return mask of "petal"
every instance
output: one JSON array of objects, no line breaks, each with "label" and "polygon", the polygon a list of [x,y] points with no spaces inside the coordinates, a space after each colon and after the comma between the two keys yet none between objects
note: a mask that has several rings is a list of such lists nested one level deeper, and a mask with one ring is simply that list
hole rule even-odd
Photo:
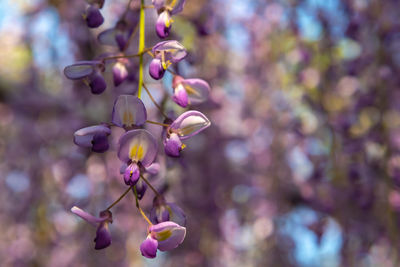
[{"label": "petal", "polygon": [[182,84],[179,84],[178,86],[174,88],[174,90],[173,101],[182,107],[187,107],[189,101],[188,97],[188,93],[187,92]]},{"label": "petal", "polygon": [[117,31],[115,28],[110,28],[112,29],[108,29],[102,32],[97,36],[97,40],[98,40],[100,44],[106,45],[115,46],[117,45],[116,41],[116,37]]},{"label": "petal", "polygon": [[158,244],[158,241],[154,239],[149,235],[148,235],[146,239],[147,240],[144,240],[140,246],[140,250],[143,256],[149,258],[155,258],[156,256]]},{"label": "petal", "polygon": [[170,209],[170,215],[169,213],[170,220],[180,225],[181,226],[186,226],[186,216],[182,209],[177,205],[174,203],[167,203]]},{"label": "petal", "polygon": [[149,73],[152,78],[156,80],[158,80],[162,78],[164,76],[165,70],[162,65],[161,59],[155,58],[150,62],[149,69]]},{"label": "petal", "polygon": [[151,226],[149,230],[151,234],[158,242],[158,249],[162,251],[166,251],[171,250],[175,248],[182,243],[185,237],[186,233],[186,228],[179,225],[170,221],[166,221],[168,222],[163,222],[156,225]]},{"label": "petal", "polygon": [[108,136],[107,134],[102,133],[98,133],[94,135],[92,141],[92,151],[100,153],[102,153],[108,150],[109,149]]},{"label": "petal", "polygon": [[157,35],[161,38],[165,38],[168,37],[172,24],[172,20],[168,11],[166,10],[159,15],[156,24],[156,31]]},{"label": "petal", "polygon": [[160,167],[161,167],[159,163],[152,163],[152,164],[147,167],[146,167],[145,171],[151,175],[157,175],[159,173],[160,169]]},{"label": "petal", "polygon": [[167,155],[173,157],[178,157],[180,156],[180,152],[184,147],[179,137],[176,133],[172,133],[168,139],[167,137],[164,141],[164,150]]},{"label": "petal", "polygon": [[91,28],[96,28],[100,26],[104,21],[104,19],[97,5],[91,5],[87,8],[86,13],[86,18],[87,26]]},{"label": "petal", "polygon": [[179,116],[175,121],[171,124],[170,129],[175,130],[179,135],[182,140],[186,139],[192,136],[197,134],[205,129],[210,126],[211,123],[205,115],[198,111],[187,111]]},{"label": "petal", "polygon": [[126,185],[130,185],[131,186],[136,184],[140,176],[140,173],[138,165],[136,163],[132,163],[125,169],[124,176],[124,180]]},{"label": "petal", "polygon": [[151,222],[156,224],[159,223],[169,221],[170,213],[166,206],[164,205],[159,205],[157,206],[153,206],[150,212],[150,218]]},{"label": "petal", "polygon": [[77,80],[80,79],[84,78],[92,74],[94,71],[95,66],[101,63],[98,61],[80,61],[72,65],[66,66],[64,69],[64,75],[69,79]]},{"label": "petal", "polygon": [[171,61],[172,63],[176,63],[180,61],[186,57],[187,56],[187,52],[183,45],[178,42],[178,41],[174,40],[170,40],[168,41],[164,41],[157,44],[153,47],[152,51],[156,58],[157,58],[161,59],[162,55],[160,54],[165,53],[165,60],[167,61]]},{"label": "petal", "polygon": [[[171,0],[167,0],[166,3],[171,9],[172,7],[171,13],[171,15],[174,15],[178,13],[182,12],[183,8],[184,8],[185,0],[176,0],[178,1]],[[171,3],[175,4],[172,6]]]},{"label": "petal", "polygon": [[103,222],[108,219],[107,217],[101,218],[96,217],[84,211],[78,207],[75,206],[71,208],[71,212],[72,212],[80,217],[91,224],[95,226],[99,223]]},{"label": "petal", "polygon": [[119,141],[120,147],[118,152],[118,156],[122,162],[127,162],[130,160],[137,162],[141,162],[141,164],[145,167],[149,166],[154,160],[157,153],[157,144],[156,140],[148,130],[141,129],[129,131],[122,136]]},{"label": "petal", "polygon": [[152,0],[152,4],[154,5],[155,9],[159,10],[163,8],[165,4],[165,0]]},{"label": "petal", "polygon": [[93,94],[101,94],[105,90],[107,86],[106,82],[104,78],[100,73],[96,72],[89,77],[89,85]]},{"label": "petal", "polygon": [[136,184],[136,189],[138,197],[138,198],[140,201],[143,197],[147,189],[147,185],[144,181],[143,183],[143,179],[139,179]]},{"label": "petal", "polygon": [[84,147],[92,147],[93,143],[92,144],[93,139],[96,134],[104,135],[108,135],[112,133],[109,127],[102,125],[97,125],[95,126],[91,126],[83,128],[79,130],[74,133],[74,143],[79,146]]},{"label": "petal", "polygon": [[96,250],[103,249],[107,247],[111,244],[111,234],[108,228],[108,222],[102,222],[104,223],[100,223],[98,227],[96,232],[96,236],[94,240],[95,244],[95,248]]},{"label": "petal", "polygon": [[146,109],[143,103],[140,99],[135,96],[129,95],[120,95],[115,101],[112,113],[112,122],[116,125],[120,127],[131,127],[135,125],[140,126],[146,122],[147,118],[147,114]]},{"label": "petal", "polygon": [[112,72],[113,70],[113,78],[114,84],[115,86],[119,86],[122,82],[126,80],[128,76],[128,72],[125,65],[120,62],[117,62],[113,67]]},{"label": "petal", "polygon": [[198,104],[203,102],[207,100],[209,96],[210,88],[209,84],[205,81],[201,79],[185,79],[182,83],[183,86],[188,94],[188,97],[191,104]]}]

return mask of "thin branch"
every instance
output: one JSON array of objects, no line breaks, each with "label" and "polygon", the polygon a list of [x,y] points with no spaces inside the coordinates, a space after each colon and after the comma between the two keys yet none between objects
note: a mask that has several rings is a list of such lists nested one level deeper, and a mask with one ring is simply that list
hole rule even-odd
[{"label": "thin branch", "polygon": [[106,210],[109,210],[124,198],[133,187],[134,186],[130,186],[118,199],[109,206]]},{"label": "thin branch", "polygon": [[158,109],[162,115],[166,118],[168,118],[168,117],[163,111],[159,105],[157,103],[153,97],[145,84],[143,82],[143,85],[142,83],[143,87],[146,91],[150,98],[154,104]]}]

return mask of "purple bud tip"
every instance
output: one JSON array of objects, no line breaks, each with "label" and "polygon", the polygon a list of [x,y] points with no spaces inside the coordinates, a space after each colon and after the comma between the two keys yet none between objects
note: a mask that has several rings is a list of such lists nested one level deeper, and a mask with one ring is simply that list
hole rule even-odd
[{"label": "purple bud tip", "polygon": [[155,58],[151,61],[149,68],[149,73],[152,78],[156,80],[158,80],[162,78],[164,76],[165,70],[162,65],[161,59]]},{"label": "purple bud tip", "polygon": [[89,85],[93,94],[100,94],[105,91],[105,90],[107,86],[106,82],[101,74],[97,73],[95,73],[89,77]]},{"label": "purple bud tip", "polygon": [[178,157],[180,156],[180,152],[184,147],[184,143],[183,145],[178,135],[174,133],[172,134],[171,134],[169,138],[165,139],[164,143],[164,147],[165,153],[169,156],[174,157]]},{"label": "purple bud tip", "polygon": [[141,254],[145,257],[150,258],[155,258],[156,256],[158,244],[158,241],[154,239],[149,235],[148,236],[142,243],[140,247]]},{"label": "purple bud tip", "polygon": [[92,143],[92,151],[100,153],[102,153],[108,150],[109,148],[107,134],[101,133],[97,133],[93,136]]},{"label": "purple bud tip", "polygon": [[107,247],[111,244],[111,235],[108,228],[108,222],[102,222],[97,229],[96,234],[96,236],[94,240],[95,244],[95,248],[96,250],[103,249]]},{"label": "purple bud tip", "polygon": [[156,25],[156,31],[157,35],[161,38],[165,38],[169,36],[169,34],[171,27],[172,20],[167,10],[166,10],[160,14],[157,20]]},{"label": "purple bud tip", "polygon": [[104,21],[104,19],[97,5],[90,5],[87,9],[86,14],[86,18],[87,26],[91,28],[96,28],[100,26]]},{"label": "purple bud tip", "polygon": [[115,64],[113,68],[113,78],[114,84],[116,87],[118,86],[127,79],[128,75],[128,72],[125,65],[119,62]]},{"label": "purple bud tip", "polygon": [[137,164],[136,163],[132,163],[125,169],[124,176],[124,180],[126,185],[130,185],[131,186],[136,184],[139,178],[140,174],[139,168]]}]

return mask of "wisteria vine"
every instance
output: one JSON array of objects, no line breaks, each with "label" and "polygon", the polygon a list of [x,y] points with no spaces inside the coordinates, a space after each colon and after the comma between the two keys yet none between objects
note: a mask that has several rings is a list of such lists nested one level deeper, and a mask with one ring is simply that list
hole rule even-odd
[{"label": "wisteria vine", "polygon": [[[186,234],[186,216],[178,205],[166,201],[162,193],[157,190],[146,177],[158,174],[160,166],[156,161],[158,150],[158,142],[156,137],[144,128],[147,123],[155,124],[163,127],[163,132],[161,137],[165,154],[171,157],[179,157],[182,151],[186,146],[183,141],[197,134],[210,126],[210,120],[199,111],[189,110],[174,119],[167,115],[151,94],[151,90],[144,82],[144,56],[148,55],[152,57],[149,67],[149,74],[154,80],[161,80],[167,70],[174,75],[172,84],[173,92],[172,100],[181,107],[188,108],[207,100],[210,92],[210,86],[206,81],[199,79],[186,79],[168,68],[172,65],[178,63],[188,55],[186,49],[177,40],[169,40],[160,42],[150,48],[145,48],[145,8],[154,8],[158,14],[155,30],[160,38],[168,38],[173,21],[172,16],[177,14],[183,10],[185,0],[152,0],[152,5],[145,5],[144,0],[140,0],[140,8],[135,10],[131,6],[133,0],[129,0],[126,10],[115,27],[101,32],[98,36],[98,41],[102,44],[112,45],[118,48],[117,53],[100,57],[89,61],[80,61],[65,68],[64,73],[67,78],[74,80],[80,80],[90,87],[92,94],[102,94],[106,89],[107,83],[103,75],[107,68],[112,65],[113,82],[114,86],[118,86],[128,79],[133,70],[132,65],[132,60],[139,59],[138,88],[137,93],[130,95],[124,94],[118,96],[114,103],[110,122],[78,129],[74,134],[74,143],[80,147],[89,148],[94,152],[102,153],[109,149],[109,143],[108,138],[111,133],[111,127],[120,127],[126,131],[119,139],[118,157],[122,162],[121,175],[128,188],[115,202],[99,213],[99,217],[94,216],[75,206],[71,208],[72,212],[96,227],[95,249],[102,249],[108,247],[111,243],[111,236],[108,225],[113,222],[112,208],[120,202],[130,191],[134,193],[137,209],[148,224],[147,236],[140,246],[140,250],[143,256],[149,258],[156,257],[157,250],[164,251],[172,250],[182,243]],[[98,27],[105,21],[100,11],[104,4],[104,0],[88,0],[88,6],[84,17],[88,27],[94,28]],[[163,122],[148,120],[146,108],[141,99],[143,87],[152,101],[164,118]],[[149,218],[140,206],[140,202],[149,186],[155,195]],[[127,54],[127,49],[138,32],[138,54]]]}]

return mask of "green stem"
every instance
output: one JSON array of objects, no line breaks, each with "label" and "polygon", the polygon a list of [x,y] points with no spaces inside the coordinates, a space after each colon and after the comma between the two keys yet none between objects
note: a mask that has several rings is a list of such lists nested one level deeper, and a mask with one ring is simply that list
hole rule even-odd
[{"label": "green stem", "polygon": [[127,195],[129,191],[134,187],[132,186],[130,186],[118,199],[109,206],[106,210],[109,210],[114,206]]},{"label": "green stem", "polygon": [[138,93],[138,98],[141,98],[141,94],[143,81],[143,53],[145,42],[145,17],[144,0],[141,0],[140,14],[139,29],[139,46],[138,50],[139,56],[139,74]]},{"label": "green stem", "polygon": [[157,196],[161,196],[161,195],[151,184],[143,175],[140,175],[140,176],[143,180],[151,189]]},{"label": "green stem", "polygon": [[136,206],[144,219],[145,219],[151,227],[152,223],[151,222],[140,207],[138,197],[136,186],[134,186],[133,189],[135,197],[136,205]]}]

